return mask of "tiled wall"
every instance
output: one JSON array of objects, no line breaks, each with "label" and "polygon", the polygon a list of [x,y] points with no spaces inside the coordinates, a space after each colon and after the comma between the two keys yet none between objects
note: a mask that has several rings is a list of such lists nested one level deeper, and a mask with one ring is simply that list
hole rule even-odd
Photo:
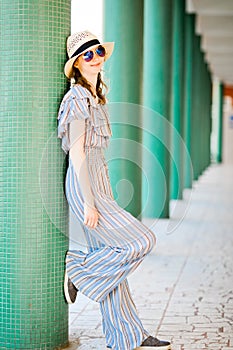
[{"label": "tiled wall", "polygon": [[67,342],[68,334],[68,310],[63,297],[63,280],[64,258],[68,245],[68,220],[67,207],[63,190],[65,164],[59,141],[56,136],[57,112],[62,96],[67,88],[67,83],[63,73],[63,67],[66,59],[65,40],[70,31],[70,0],[1,0],[0,7],[0,67],[1,71],[0,78],[0,349],[52,349]]}]

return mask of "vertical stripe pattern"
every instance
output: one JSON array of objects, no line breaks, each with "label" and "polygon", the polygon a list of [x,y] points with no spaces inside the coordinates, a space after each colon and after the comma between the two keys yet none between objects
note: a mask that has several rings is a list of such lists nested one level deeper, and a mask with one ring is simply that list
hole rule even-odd
[{"label": "vertical stripe pattern", "polygon": [[76,250],[67,252],[66,261],[67,272],[72,281],[81,292],[90,298],[100,303],[103,323],[103,328],[108,348],[119,350],[130,350],[140,345],[148,334],[143,327],[138,315],[130,293],[127,278],[141,263],[146,255],[150,252],[155,243],[155,236],[148,228],[117,204],[113,197],[108,174],[108,170],[104,155],[104,150],[107,146],[111,134],[106,107],[96,103],[89,91],[80,86],[75,86],[64,98],[59,113],[58,136],[63,140],[62,147],[65,152],[69,152],[69,144],[68,125],[74,118],[87,120],[86,126],[85,149],[90,181],[95,200],[95,204],[99,214],[99,220],[96,229],[89,229],[83,225],[84,213],[84,202],[81,189],[71,159],[69,159],[69,165],[66,178],[66,196],[71,209],[82,225],[88,246],[88,253]]}]

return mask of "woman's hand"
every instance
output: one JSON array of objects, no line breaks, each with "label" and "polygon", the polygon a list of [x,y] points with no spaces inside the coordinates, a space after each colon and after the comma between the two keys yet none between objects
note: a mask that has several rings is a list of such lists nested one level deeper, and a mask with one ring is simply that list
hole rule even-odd
[{"label": "woman's hand", "polygon": [[91,207],[86,204],[84,204],[84,224],[93,229],[95,229],[98,223],[99,215],[97,209],[95,207]]}]

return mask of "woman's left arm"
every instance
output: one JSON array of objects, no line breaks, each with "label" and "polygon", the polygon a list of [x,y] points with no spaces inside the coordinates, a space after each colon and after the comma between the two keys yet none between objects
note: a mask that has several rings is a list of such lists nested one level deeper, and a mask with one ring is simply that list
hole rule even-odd
[{"label": "woman's left arm", "polygon": [[71,147],[69,153],[70,157],[79,181],[80,186],[84,199],[84,224],[92,228],[96,228],[98,221],[98,212],[95,206],[95,203],[93,193],[92,193],[88,170],[86,156],[84,149],[85,135],[85,120],[75,120],[70,123],[70,141]]}]

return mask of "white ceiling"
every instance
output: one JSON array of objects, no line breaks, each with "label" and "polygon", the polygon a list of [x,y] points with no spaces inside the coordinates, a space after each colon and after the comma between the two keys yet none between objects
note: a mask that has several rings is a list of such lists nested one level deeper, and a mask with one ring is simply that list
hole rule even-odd
[{"label": "white ceiling", "polygon": [[205,58],[211,70],[213,78],[217,78],[225,84],[228,85],[233,85],[233,0],[186,0],[186,9],[188,13],[196,13],[196,33],[201,35],[201,48],[205,54]]}]

